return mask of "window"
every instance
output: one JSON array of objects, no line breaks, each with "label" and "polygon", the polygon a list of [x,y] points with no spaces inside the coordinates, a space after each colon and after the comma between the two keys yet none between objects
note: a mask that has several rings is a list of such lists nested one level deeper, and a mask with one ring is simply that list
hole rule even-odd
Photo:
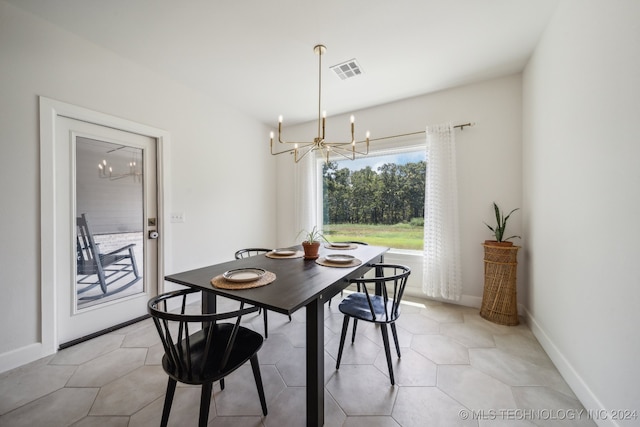
[{"label": "window", "polygon": [[426,161],[424,148],[414,148],[409,150],[371,154],[353,161],[345,159],[335,159],[319,167],[322,185],[322,207],[323,229],[326,238],[331,241],[361,241],[375,245],[386,246],[397,249],[423,250],[424,209]]}]

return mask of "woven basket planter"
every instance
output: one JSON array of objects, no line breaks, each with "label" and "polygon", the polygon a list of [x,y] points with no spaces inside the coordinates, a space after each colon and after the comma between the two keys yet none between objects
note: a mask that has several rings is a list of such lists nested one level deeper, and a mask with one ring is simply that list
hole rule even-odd
[{"label": "woven basket planter", "polygon": [[516,277],[517,267],[517,253],[520,246],[501,246],[488,243],[483,244],[485,252],[484,267],[484,291],[480,313],[481,317],[498,324],[513,326],[519,323],[517,308]]}]

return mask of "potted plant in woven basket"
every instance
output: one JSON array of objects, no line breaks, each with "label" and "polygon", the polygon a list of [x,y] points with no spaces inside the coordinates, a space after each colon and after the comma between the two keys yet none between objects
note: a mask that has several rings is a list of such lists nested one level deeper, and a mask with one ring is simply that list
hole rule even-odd
[{"label": "potted plant in woven basket", "polygon": [[302,230],[299,234],[304,234],[305,239],[302,243],[304,254],[305,259],[318,259],[319,248],[322,240],[326,241],[326,239],[320,231],[319,231],[315,225],[311,231]]},{"label": "potted plant in woven basket", "polygon": [[488,244],[493,244],[499,246],[511,246],[514,244],[508,240],[515,238],[520,238],[520,236],[513,235],[505,238],[505,233],[507,222],[511,215],[520,208],[516,208],[511,211],[505,216],[503,212],[501,212],[497,204],[494,201],[493,204],[496,220],[496,226],[491,226],[485,222],[485,225],[490,229],[494,236],[496,240],[488,240],[484,242]]},{"label": "potted plant in woven basket", "polygon": [[511,210],[506,216],[494,201],[493,205],[496,219],[495,227],[485,223],[493,234],[496,240],[486,240],[483,245],[484,249],[484,290],[480,314],[483,318],[502,325],[515,325],[519,324],[517,309],[516,282],[517,258],[518,247],[508,240],[521,237],[516,235],[505,237],[506,226],[509,218],[518,208]]}]

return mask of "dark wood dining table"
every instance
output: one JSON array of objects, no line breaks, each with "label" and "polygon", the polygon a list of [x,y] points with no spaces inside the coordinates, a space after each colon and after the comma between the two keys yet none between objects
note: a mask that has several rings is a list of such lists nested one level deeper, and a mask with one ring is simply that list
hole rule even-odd
[{"label": "dark wood dining table", "polygon": [[[382,262],[384,254],[389,250],[385,247],[358,245],[352,249],[330,249],[323,245],[320,250],[320,258],[330,254],[349,254],[361,261],[360,265],[350,267],[326,266],[318,264],[315,260],[306,260],[302,258],[272,258],[262,255],[217,264],[166,276],[167,281],[204,291],[202,300],[203,308],[206,312],[216,312],[216,296],[222,296],[284,314],[289,315],[304,307],[306,311],[306,412],[307,426],[322,426],[324,422],[324,304],[349,285],[349,280],[360,276],[370,269],[373,263]],[[259,268],[275,273],[276,279],[268,285],[254,288],[237,290],[216,288],[211,283],[211,279],[227,271],[240,268]],[[291,249],[302,250],[300,246]]]}]

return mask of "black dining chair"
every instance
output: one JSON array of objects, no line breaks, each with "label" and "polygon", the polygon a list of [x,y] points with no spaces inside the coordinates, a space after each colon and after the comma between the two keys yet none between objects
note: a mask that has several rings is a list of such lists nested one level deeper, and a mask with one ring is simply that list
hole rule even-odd
[{"label": "black dining chair", "polygon": [[402,265],[378,263],[371,266],[375,271],[375,277],[362,277],[350,280],[351,283],[356,283],[362,291],[350,294],[343,299],[339,305],[340,312],[344,314],[344,317],[336,368],[339,369],[350,318],[353,318],[352,345],[355,340],[357,324],[358,320],[375,323],[380,326],[387,362],[391,385],[395,383],[391,358],[387,324],[391,327],[398,358],[401,357],[395,322],[400,315],[400,305],[405,289],[408,277],[411,272],[410,268]]},{"label": "black dining chair", "polygon": [[[235,259],[241,259],[263,254],[265,254],[272,251],[272,249],[260,248],[244,248],[246,249],[241,249],[235,252]],[[260,307],[260,312],[263,312],[264,334],[265,339],[268,338],[268,317],[266,308],[264,311]],[[289,314],[289,321],[293,320]]]},{"label": "black dining chair", "polygon": [[[364,242],[358,241],[342,241],[340,242],[334,242],[337,243],[345,243],[361,245],[367,245],[369,244]],[[331,306],[332,298],[330,298],[328,303],[329,307]],[[360,289],[359,285],[357,285],[357,286],[357,290],[359,293]],[[341,298],[343,295],[343,291],[341,291],[340,294]]]},{"label": "black dining chair", "polygon": [[[224,378],[250,360],[263,413],[267,416],[267,408],[257,353],[263,343],[263,337],[258,333],[240,325],[241,316],[258,311],[257,307],[244,308],[244,303],[240,304],[240,309],[228,312],[211,314],[201,313],[200,305],[187,305],[187,296],[198,291],[194,289],[185,289],[158,295],[148,301],[148,312],[152,317],[161,339],[165,352],[162,361],[163,369],[169,376],[161,422],[162,427],[167,426],[177,382],[202,386],[199,419],[199,427],[207,425],[213,383],[220,380],[221,390],[225,389]],[[234,323],[220,322],[235,319]],[[169,309],[177,306],[175,310]]]}]

